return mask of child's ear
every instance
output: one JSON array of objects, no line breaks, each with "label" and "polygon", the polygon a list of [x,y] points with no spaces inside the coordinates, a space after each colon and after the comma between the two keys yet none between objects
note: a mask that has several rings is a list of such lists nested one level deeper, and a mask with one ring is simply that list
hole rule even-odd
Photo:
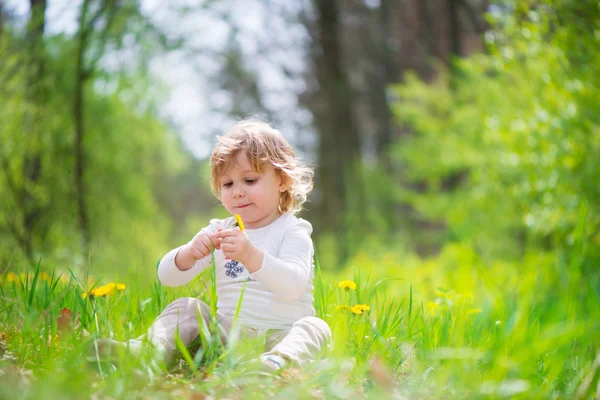
[{"label": "child's ear", "polygon": [[281,171],[279,171],[279,176],[280,180],[279,187],[279,191],[282,193],[288,190],[290,186],[291,182],[291,180],[288,175]]}]

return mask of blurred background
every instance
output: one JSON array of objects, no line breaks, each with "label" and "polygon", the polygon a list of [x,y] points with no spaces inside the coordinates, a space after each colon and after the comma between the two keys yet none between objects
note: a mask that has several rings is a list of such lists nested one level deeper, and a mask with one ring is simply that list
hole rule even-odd
[{"label": "blurred background", "polygon": [[217,135],[225,133],[240,117],[260,115],[280,129],[302,157],[316,167],[316,187],[302,215],[313,223],[319,258],[324,269],[337,270],[353,259],[392,251],[399,265],[405,257],[434,257],[454,245],[468,245],[481,260],[516,262],[532,252],[563,258],[600,291],[600,2],[588,0],[204,0],[157,1],[153,0],[0,0],[0,271],[31,269],[41,261],[42,269],[90,269],[98,274],[140,269],[153,277],[155,265],[166,251],[187,241],[211,219],[227,215],[209,190],[207,157]]}]

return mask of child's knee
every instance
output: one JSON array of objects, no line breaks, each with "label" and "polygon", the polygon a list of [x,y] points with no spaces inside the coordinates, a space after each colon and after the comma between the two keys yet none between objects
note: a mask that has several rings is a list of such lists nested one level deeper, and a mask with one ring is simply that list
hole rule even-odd
[{"label": "child's knee", "polygon": [[303,328],[309,331],[314,332],[320,336],[325,340],[329,340],[332,334],[330,328],[326,322],[320,318],[316,317],[308,316],[310,317],[305,317],[297,321],[293,326],[298,326]]},{"label": "child's knee", "polygon": [[191,316],[199,313],[202,314],[204,310],[202,306],[203,302],[196,298],[190,297],[182,297],[184,298],[179,298],[170,303],[165,310],[171,312],[176,312],[181,315]]}]

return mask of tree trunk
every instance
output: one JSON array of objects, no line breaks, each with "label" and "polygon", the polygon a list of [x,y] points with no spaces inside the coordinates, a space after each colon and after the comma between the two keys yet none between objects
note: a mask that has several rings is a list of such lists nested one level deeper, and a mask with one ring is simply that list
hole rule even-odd
[{"label": "tree trunk", "polygon": [[[75,72],[75,83],[73,109],[73,118],[75,130],[74,148],[75,152],[74,178],[78,220],[82,236],[83,251],[88,254],[92,238],[92,230],[90,226],[89,210],[86,201],[87,189],[85,179],[86,163],[85,140],[86,135],[85,114],[85,85],[92,75],[97,63],[103,54],[108,34],[119,8],[116,0],[103,0],[99,2],[99,7],[89,16],[91,0],[84,0],[81,9],[79,20],[79,26]],[[90,36],[98,22],[103,17],[105,23],[99,43],[96,48],[97,53],[86,65],[85,56],[90,47]]]},{"label": "tree trunk", "polygon": [[463,56],[462,46],[461,29],[461,25],[459,15],[459,5],[457,0],[447,0],[448,7],[449,29],[449,34],[451,47],[451,54],[457,56]]},{"label": "tree trunk", "polygon": [[376,137],[376,151],[377,157],[385,166],[389,166],[389,158],[386,153],[386,149],[392,140],[392,131],[391,114],[386,93],[387,93],[387,85],[393,82],[392,77],[392,72],[393,68],[390,64],[392,63],[391,47],[388,43],[388,39],[390,34],[391,16],[390,0],[382,0],[379,12],[379,19],[381,24],[374,41],[373,46],[378,56],[375,61],[378,67],[374,69],[373,79],[372,101],[370,102],[374,116],[378,122]]},{"label": "tree trunk", "polygon": [[32,243],[40,217],[44,208],[34,194],[35,188],[39,185],[42,169],[41,149],[38,148],[41,140],[42,122],[41,118],[46,100],[44,69],[45,67],[44,40],[43,36],[45,27],[46,5],[46,0],[30,0],[31,15],[27,25],[27,41],[29,48],[29,59],[27,65],[27,80],[26,97],[29,107],[25,110],[24,127],[25,139],[27,143],[22,169],[23,179],[21,194],[22,216],[21,224],[23,231],[20,241],[23,251],[31,262],[33,262]]},{"label": "tree trunk", "polygon": [[[321,196],[318,212],[321,232],[344,232],[340,237],[340,247],[342,260],[348,255],[350,248],[345,235],[351,228],[348,218],[350,212],[360,216],[360,208],[364,201],[362,193],[363,189],[360,177],[360,169],[361,143],[357,126],[354,119],[352,104],[352,93],[342,63],[342,52],[339,33],[338,9],[334,0],[316,0],[316,6],[318,14],[317,25],[317,38],[321,48],[321,53],[317,60],[317,73],[320,89],[325,92],[326,107],[320,122],[320,142],[318,156],[319,179],[317,183]],[[354,209],[350,210],[350,203],[355,203]]]},{"label": "tree trunk", "polygon": [[0,45],[2,44],[2,40],[4,28],[4,17],[5,19],[4,13],[3,4],[0,0]]},{"label": "tree trunk", "polygon": [[73,110],[73,117],[75,129],[75,140],[74,144],[75,156],[74,174],[75,186],[75,195],[77,199],[77,213],[82,237],[84,253],[88,252],[90,241],[90,234],[88,214],[85,198],[86,191],[84,175],[85,167],[84,138],[85,134],[84,113],[84,105],[85,99],[84,94],[85,84],[89,74],[85,71],[84,62],[84,56],[89,31],[86,25],[86,21],[90,0],[84,0],[81,11],[79,22],[78,48],[77,53],[75,87]]}]

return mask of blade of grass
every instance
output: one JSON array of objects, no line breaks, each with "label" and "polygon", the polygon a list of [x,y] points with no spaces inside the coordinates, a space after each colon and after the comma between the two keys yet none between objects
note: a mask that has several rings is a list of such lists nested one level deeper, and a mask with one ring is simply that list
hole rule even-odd
[{"label": "blade of grass", "polygon": [[316,245],[313,241],[314,251],[314,263],[316,272],[315,287],[316,312],[318,317],[322,319],[326,318],[327,304],[324,291],[325,286],[323,280],[322,271],[317,253]]},{"label": "blade of grass", "polygon": [[175,340],[176,348],[181,352],[182,356],[192,370],[194,374],[197,373],[198,369],[196,364],[190,353],[187,348],[183,343],[180,338],[179,333],[179,326],[177,326],[175,333]]},{"label": "blade of grass", "polygon": [[412,283],[411,283],[409,292],[408,317],[408,330],[407,335],[409,338],[412,337],[412,310],[413,300]]},{"label": "blade of grass", "polygon": [[32,307],[36,287],[39,276],[41,264],[41,256],[38,261],[33,279],[32,285],[31,286],[27,303],[29,308],[31,309]]},{"label": "blade of grass", "polygon": [[368,297],[367,305],[368,304],[370,304],[373,300],[376,293],[377,288],[382,284],[388,281],[395,281],[404,280],[401,278],[395,278],[389,277],[380,280],[376,282],[374,286],[372,288]]}]

